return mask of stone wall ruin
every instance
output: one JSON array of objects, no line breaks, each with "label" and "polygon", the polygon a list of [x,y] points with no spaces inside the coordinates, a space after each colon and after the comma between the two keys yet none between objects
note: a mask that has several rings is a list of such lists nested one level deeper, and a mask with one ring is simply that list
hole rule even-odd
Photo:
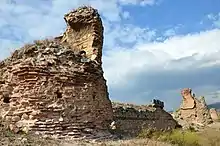
[{"label": "stone wall ruin", "polygon": [[33,44],[26,45],[20,49],[16,50],[10,57],[0,62],[0,113],[1,117],[14,132],[23,131],[28,132],[61,138],[63,137],[82,138],[108,137],[112,135],[108,132],[110,123],[114,121],[117,128],[132,135],[137,134],[143,128],[162,130],[171,129],[175,128],[178,124],[169,113],[163,110],[164,103],[158,100],[154,101],[153,105],[149,106],[138,106],[125,104],[111,103],[107,90],[106,81],[103,76],[103,71],[101,65],[98,66],[93,62],[82,63],[76,54],[81,50],[85,50],[90,58],[91,53],[94,48],[98,49],[97,61],[101,64],[103,40],[103,25],[97,10],[90,7],[81,7],[72,11],[64,16],[67,26],[66,30],[62,35],[51,40],[47,40],[37,41]]},{"label": "stone wall ruin", "polygon": [[218,121],[219,120],[219,116],[218,113],[215,108],[211,108],[209,111],[212,119],[214,121]]},{"label": "stone wall ruin", "polygon": [[116,129],[124,134],[131,136],[137,136],[143,129],[162,130],[168,130],[176,128],[179,126],[178,124],[169,113],[164,110],[160,106],[148,105],[139,105],[141,106],[131,104],[119,103],[112,103],[113,109],[114,125],[114,129]]},{"label": "stone wall ruin", "polygon": [[90,7],[82,7],[65,15],[65,19],[67,23],[67,29],[63,36],[55,38],[54,40],[48,40],[36,41],[35,44],[27,45],[15,51],[12,56],[0,62],[0,115],[9,125],[10,129],[16,132],[20,130],[34,132],[38,134],[49,135],[57,137],[70,137],[74,138],[103,136],[108,134],[107,129],[113,118],[112,106],[108,96],[106,81],[103,76],[103,72],[101,66],[96,66],[93,62],[83,63],[79,62],[76,54],[79,49],[83,49],[90,53],[93,47],[99,48],[99,61],[101,59],[103,32],[100,18],[96,10]]},{"label": "stone wall ruin", "polygon": [[153,107],[159,108],[163,109],[164,107],[164,102],[163,102],[159,100],[153,99],[152,102]]},{"label": "stone wall ruin", "polygon": [[101,63],[102,50],[103,42],[103,31],[104,31],[101,19],[99,15],[97,10],[92,8],[93,7],[81,7],[77,9],[72,11],[64,16],[65,22],[66,20],[67,27],[65,32],[61,38],[61,42],[70,44],[71,48],[76,52],[78,52],[82,50],[85,50],[89,58],[90,58],[93,49],[97,49],[98,54],[97,57],[97,61]]},{"label": "stone wall ruin", "polygon": [[208,124],[212,123],[211,114],[210,116],[209,110],[206,104],[204,97],[200,97],[200,99],[196,98],[194,94],[194,96],[192,96],[192,89],[188,88],[184,88],[181,92],[182,98],[182,103],[179,110],[174,113],[175,120],[176,118],[180,124],[188,125],[192,124],[197,125],[204,126]]}]

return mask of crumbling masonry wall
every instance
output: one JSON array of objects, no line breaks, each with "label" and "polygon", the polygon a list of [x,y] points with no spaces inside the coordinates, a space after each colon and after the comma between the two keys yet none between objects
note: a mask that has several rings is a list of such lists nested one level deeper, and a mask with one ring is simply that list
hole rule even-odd
[{"label": "crumbling masonry wall", "polygon": [[192,89],[188,88],[184,88],[181,92],[182,98],[183,98],[182,103],[179,110],[176,112],[174,114],[175,119],[176,119],[181,123],[186,125],[190,124],[201,125],[206,125],[212,123],[212,119],[204,97],[202,97],[199,99],[192,95]]},{"label": "crumbling masonry wall", "polygon": [[80,52],[78,51],[85,50],[86,52],[88,57],[90,57],[92,52],[92,50],[96,48],[98,50],[97,61],[101,63],[102,50],[103,42],[103,30],[102,22],[97,10],[92,8],[93,7],[81,7],[77,9],[72,11],[64,16],[64,18],[67,24],[67,26],[66,30],[61,39],[63,43],[67,42],[75,52]]},{"label": "crumbling masonry wall", "polygon": [[[99,58],[101,61],[102,41],[102,37],[88,36],[92,34],[85,31],[93,32],[92,27],[96,27],[93,22],[101,25],[100,19],[96,10],[90,7],[82,7],[64,16],[68,26],[64,36],[67,40],[64,44],[63,39],[57,38],[53,40],[48,40],[36,41],[35,44],[27,45],[20,49],[15,51],[10,57],[0,63],[0,114],[4,120],[9,124],[10,129],[16,132],[20,130],[34,132],[38,134],[50,135],[58,137],[72,137],[76,138],[89,137],[104,136],[108,135],[108,127],[113,118],[113,113],[107,90],[106,81],[103,76],[102,66],[98,66],[91,62],[85,63],[81,63],[75,54],[77,53],[78,46],[83,46],[85,50],[90,51],[91,47],[95,46],[99,47]],[[78,44],[77,41],[85,42],[82,45]],[[98,32],[99,36],[102,36],[102,30]],[[76,16],[73,14],[80,14]]]},{"label": "crumbling masonry wall", "polygon": [[33,44],[27,45],[15,51],[12,56],[0,62],[0,113],[1,117],[13,131],[17,132],[21,130],[27,132],[29,131],[48,136],[82,138],[108,137],[112,135],[108,132],[110,123],[114,120],[116,128],[133,135],[137,134],[143,128],[155,129],[162,130],[175,128],[177,124],[170,114],[163,110],[164,102],[155,101],[153,106],[139,106],[123,104],[113,104],[113,109],[107,90],[106,81],[103,76],[103,71],[101,65],[98,65],[93,62],[82,63],[76,54],[81,50],[85,50],[89,58],[94,48],[98,49],[97,61],[101,63],[103,39],[103,27],[98,11],[90,7],[81,7],[65,15],[64,18],[67,24],[67,28],[63,35],[56,37],[52,40],[47,40],[37,41]]},{"label": "crumbling masonry wall", "polygon": [[219,121],[219,115],[215,108],[211,108],[210,110],[209,108],[209,112],[213,121]]},{"label": "crumbling masonry wall", "polygon": [[144,105],[140,106],[131,104],[119,103],[112,103],[113,105],[114,125],[112,125],[113,130],[114,128],[120,131],[125,134],[132,136],[137,136],[143,129],[162,130],[166,130],[173,129],[177,127],[178,127],[178,123],[174,120],[172,116],[164,110],[158,106],[154,107],[153,105]]}]

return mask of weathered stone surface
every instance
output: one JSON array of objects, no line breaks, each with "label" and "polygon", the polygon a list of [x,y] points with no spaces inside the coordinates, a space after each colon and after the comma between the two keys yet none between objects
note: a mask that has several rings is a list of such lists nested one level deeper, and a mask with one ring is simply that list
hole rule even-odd
[{"label": "weathered stone surface", "polygon": [[114,124],[112,124],[112,128],[116,129],[125,133],[129,135],[134,136],[138,134],[142,129],[165,130],[173,129],[177,127],[178,123],[174,120],[172,116],[160,107],[155,107],[152,105],[139,105],[141,106],[131,104],[119,103],[111,103],[113,104]]},{"label": "weathered stone surface", "polygon": [[192,89],[186,88],[181,91],[182,98],[183,98],[181,107],[180,108],[180,109],[175,112],[174,113],[173,115],[176,120],[184,127],[184,126],[195,125],[205,126],[206,125],[212,123],[211,114],[210,116],[209,110],[206,104],[204,96],[199,99],[191,95],[191,90]]},{"label": "weathered stone surface", "polygon": [[219,120],[219,116],[215,108],[211,108],[209,111],[212,119],[215,121]]},{"label": "weathered stone surface", "polygon": [[96,10],[91,7],[81,7],[77,9],[72,11],[64,16],[64,18],[67,24],[67,27],[65,33],[61,37],[61,41],[64,43],[68,43],[72,49],[76,52],[80,51],[81,50],[85,50],[87,54],[87,55],[90,59],[91,53],[92,55],[92,50],[96,48],[98,51],[97,60],[100,64],[101,62],[102,51],[103,39],[103,31],[104,31],[100,17],[97,10]]},{"label": "weathered stone surface", "polygon": [[[103,71],[101,65],[103,38],[103,25],[97,10],[90,7],[81,7],[63,16],[67,24],[67,29],[62,35],[50,40],[37,41],[33,44],[26,45],[20,49],[16,50],[10,57],[0,63],[0,115],[14,132],[21,130],[25,132],[33,132],[37,134],[62,138],[108,138],[112,135],[108,132],[110,126],[113,129],[119,129],[132,135],[136,134],[143,128],[162,130],[171,129],[177,127],[177,122],[173,119],[171,115],[163,110],[164,103],[156,99],[151,106],[139,106],[114,103],[114,111],[108,95],[106,81],[103,76]],[[79,51],[85,50],[88,57],[90,57],[94,47],[98,52],[96,60],[98,63],[92,61],[84,63],[80,62],[80,59],[78,55]]]},{"label": "weathered stone surface", "polygon": [[181,94],[183,98],[182,105],[181,104],[181,109],[191,109],[195,107],[195,101],[191,93],[192,90],[190,88],[186,88],[182,90],[181,93]]},{"label": "weathered stone surface", "polygon": [[[96,10],[90,7],[82,7],[64,16],[67,23],[67,30],[62,37],[51,40],[35,41],[35,44],[27,45],[20,49],[15,51],[10,57],[0,63],[0,114],[8,123],[13,131],[17,131],[21,129],[29,130],[38,134],[51,135],[59,137],[87,137],[104,136],[104,133],[108,134],[107,130],[113,118],[112,106],[108,96],[106,81],[103,76],[103,72],[100,65],[97,66],[94,62],[81,63],[76,55],[77,51],[81,49],[91,52],[94,46],[99,48],[99,59],[101,62],[102,40],[103,30],[99,16]],[[65,38],[67,41],[63,41]]]},{"label": "weathered stone surface", "polygon": [[153,107],[159,108],[163,109],[164,107],[164,102],[163,102],[159,100],[153,99],[152,102]]}]

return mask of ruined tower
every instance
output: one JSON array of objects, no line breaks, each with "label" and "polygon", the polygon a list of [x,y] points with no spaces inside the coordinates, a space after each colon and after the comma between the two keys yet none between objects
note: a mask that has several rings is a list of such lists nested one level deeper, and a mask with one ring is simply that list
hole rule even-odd
[{"label": "ruined tower", "polygon": [[90,7],[81,7],[65,15],[65,19],[67,23],[67,28],[63,35],[52,40],[47,40],[37,41],[33,44],[27,45],[15,51],[12,56],[0,62],[0,113],[1,117],[9,126],[13,131],[17,132],[21,130],[59,137],[73,137],[75,138],[101,136],[108,134],[107,129],[112,120],[113,116],[112,106],[107,91],[106,81],[103,76],[103,72],[101,66],[92,62],[84,63],[80,62],[75,54],[83,48],[89,55],[93,48],[98,48],[98,61],[101,62],[103,38],[103,27],[99,16],[97,10]]},{"label": "ruined tower", "polygon": [[182,103],[179,110],[175,113],[175,117],[178,121],[182,122],[181,121],[188,124],[201,125],[206,125],[212,123],[211,115],[210,115],[208,107],[206,104],[204,97],[202,97],[199,99],[193,96],[192,95],[192,89],[188,88],[185,88],[181,90],[182,99]]},{"label": "ruined tower", "polygon": [[61,39],[62,43],[68,43],[74,51],[79,52],[77,51],[85,50],[88,56],[89,57],[90,57],[93,50],[93,49],[97,49],[98,54],[97,61],[101,63],[102,50],[103,42],[103,32],[104,30],[101,19],[99,15],[97,10],[92,8],[93,7],[81,7],[77,9],[72,11],[64,16],[67,26],[66,30]]}]

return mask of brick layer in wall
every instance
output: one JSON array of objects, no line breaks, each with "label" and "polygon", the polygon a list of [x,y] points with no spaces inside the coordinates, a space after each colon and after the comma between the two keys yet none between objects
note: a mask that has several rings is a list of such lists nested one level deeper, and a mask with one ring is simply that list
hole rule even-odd
[{"label": "brick layer in wall", "polygon": [[169,113],[160,108],[156,108],[151,106],[140,106],[129,104],[130,105],[124,104],[117,104],[113,103],[113,115],[115,123],[116,128],[124,133],[129,134],[127,135],[135,136],[139,134],[143,129],[165,130],[173,129],[177,127],[177,123]]},{"label": "brick layer in wall", "polygon": [[101,63],[102,50],[103,42],[103,30],[102,21],[99,15],[96,10],[89,7],[82,7],[78,9],[73,11],[72,11],[65,15],[64,19],[65,19],[67,24],[67,28],[62,39],[64,41],[65,41],[71,45],[71,48],[77,51],[85,50],[87,54],[88,57],[90,57],[94,48],[98,49],[97,61]]},{"label": "brick layer in wall", "polygon": [[[31,48],[25,48],[20,50],[10,58],[1,63],[2,67],[0,70],[1,75],[0,94],[1,99],[0,104],[0,110],[2,118],[9,124],[11,129],[15,131],[22,130],[38,133],[38,134],[51,135],[58,137],[66,137],[68,136],[73,138],[88,137],[95,137],[99,131],[107,131],[109,125],[112,119],[112,110],[111,103],[108,97],[106,82],[101,68],[94,65],[92,62],[88,63],[78,63],[76,58],[68,56],[64,57],[68,49],[61,46],[54,47],[33,45]],[[10,98],[8,102],[4,102],[4,98]],[[32,53],[26,53],[28,49]],[[17,59],[12,57],[17,57]]]}]

